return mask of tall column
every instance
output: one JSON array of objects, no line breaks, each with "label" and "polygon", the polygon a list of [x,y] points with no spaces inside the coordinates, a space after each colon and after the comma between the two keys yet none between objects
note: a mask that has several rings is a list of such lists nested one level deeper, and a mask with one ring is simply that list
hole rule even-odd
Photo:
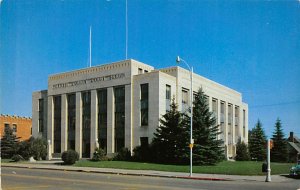
[{"label": "tall column", "polygon": [[[48,123],[47,130],[47,138],[48,142],[50,139],[50,143],[52,146],[50,148],[49,153],[53,154],[54,134],[54,113],[53,96],[48,96],[48,114],[47,119]],[[53,157],[51,156],[53,155],[49,155],[49,158]]]},{"label": "tall column", "polygon": [[81,96],[81,92],[76,92],[76,114],[75,137],[75,149],[78,154],[79,154],[79,158],[82,158],[82,105]]},{"label": "tall column", "polygon": [[132,142],[133,141],[132,136],[132,116],[131,111],[132,113],[132,108],[131,104],[132,102],[131,85],[126,85],[125,88],[125,147],[129,149],[131,152],[133,151]]},{"label": "tall column", "polygon": [[208,96],[208,102],[209,110],[211,113],[212,109],[212,97],[210,96]]},{"label": "tall column", "polygon": [[97,111],[98,105],[97,94],[97,90],[91,90],[91,133],[90,146],[91,144],[90,153],[90,157],[92,158],[94,152],[96,147],[96,145],[98,138],[98,116]]},{"label": "tall column", "polygon": [[115,152],[114,143],[115,138],[114,129],[115,125],[114,124],[114,91],[113,87],[111,87],[107,89],[107,154],[111,154]]},{"label": "tall column", "polygon": [[66,151],[68,146],[67,145],[67,140],[68,135],[67,126],[67,111],[68,113],[67,104],[67,96],[66,94],[62,94],[61,99],[61,152],[62,152]]},{"label": "tall column", "polygon": [[235,138],[235,106],[236,105],[232,104],[232,144],[234,145],[236,143]]}]

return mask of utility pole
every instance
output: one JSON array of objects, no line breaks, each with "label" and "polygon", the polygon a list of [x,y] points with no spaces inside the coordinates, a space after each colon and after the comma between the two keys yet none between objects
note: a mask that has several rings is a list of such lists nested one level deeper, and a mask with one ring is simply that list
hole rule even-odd
[{"label": "utility pole", "polygon": [[267,173],[266,180],[264,181],[268,182],[271,182],[271,174],[270,159],[270,139],[268,139],[267,144]]}]

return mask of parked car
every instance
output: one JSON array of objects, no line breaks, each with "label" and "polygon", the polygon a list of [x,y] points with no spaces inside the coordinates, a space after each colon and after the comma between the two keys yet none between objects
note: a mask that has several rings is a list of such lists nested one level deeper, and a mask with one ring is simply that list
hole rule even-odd
[{"label": "parked car", "polygon": [[295,167],[294,165],[290,170],[290,176],[300,177],[300,159]]}]

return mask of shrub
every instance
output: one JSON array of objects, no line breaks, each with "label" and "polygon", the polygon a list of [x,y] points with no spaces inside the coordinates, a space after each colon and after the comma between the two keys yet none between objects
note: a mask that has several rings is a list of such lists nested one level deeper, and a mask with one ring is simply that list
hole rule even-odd
[{"label": "shrub", "polygon": [[31,138],[30,140],[24,141],[18,143],[18,154],[24,158],[26,160],[28,160],[32,155],[32,153],[30,151],[30,142]]},{"label": "shrub", "polygon": [[38,138],[34,139],[32,138],[30,141],[30,150],[31,156],[33,156],[35,160],[41,160],[41,159],[45,160],[47,155],[47,142],[46,140],[42,138]]},{"label": "shrub", "polygon": [[94,153],[93,154],[92,161],[107,161],[108,159],[106,156],[105,150],[104,150],[100,148],[96,148]]},{"label": "shrub", "polygon": [[21,155],[17,154],[15,155],[11,158],[14,162],[24,161],[25,160]]},{"label": "shrub", "polygon": [[113,159],[113,160],[122,161],[130,161],[131,159],[131,153],[128,148],[122,148],[116,155]]},{"label": "shrub", "polygon": [[72,165],[77,161],[79,160],[79,155],[76,151],[72,150],[68,150],[63,152],[61,157],[64,162],[64,164],[68,165]]},{"label": "shrub", "polygon": [[155,155],[151,155],[151,147],[147,146],[141,147],[143,146],[137,146],[133,151],[133,155],[132,159],[135,161],[142,162],[152,162],[153,158],[154,156],[155,158]]}]

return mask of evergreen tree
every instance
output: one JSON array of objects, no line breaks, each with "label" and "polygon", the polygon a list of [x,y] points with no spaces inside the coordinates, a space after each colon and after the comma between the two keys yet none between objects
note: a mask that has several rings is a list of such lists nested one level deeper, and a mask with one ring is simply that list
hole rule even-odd
[{"label": "evergreen tree", "polygon": [[30,139],[23,141],[18,143],[18,154],[24,158],[26,160],[27,160],[32,156],[30,150],[30,143],[33,138],[32,136]]},{"label": "evergreen tree", "polygon": [[156,157],[154,161],[163,163],[178,164],[188,163],[188,139],[189,135],[186,131],[186,120],[183,119],[183,114],[178,111],[177,106],[173,98],[172,102],[170,106],[170,110],[165,113],[160,120],[160,125],[157,129],[152,142],[151,148]]},{"label": "evergreen tree", "polygon": [[275,130],[272,137],[273,143],[273,147],[271,150],[271,161],[278,162],[286,162],[288,157],[287,147],[287,143],[285,138],[283,137],[286,135],[284,135],[280,119],[278,118],[276,121],[275,126]]},{"label": "evergreen tree", "polygon": [[266,137],[261,124],[260,120],[259,119],[255,127],[252,129],[251,134],[249,137],[249,150],[251,158],[256,160],[261,161],[265,160],[266,156]]},{"label": "evergreen tree", "polygon": [[220,161],[224,159],[224,154],[223,141],[216,138],[220,134],[218,125],[216,125],[216,119],[213,115],[213,113],[209,111],[209,108],[207,103],[207,99],[201,87],[195,96],[194,102],[193,113],[193,136],[194,140],[193,155],[193,163],[197,165],[213,165]]},{"label": "evergreen tree", "polygon": [[244,142],[240,142],[240,140],[237,144],[236,149],[236,161],[246,161],[250,160],[250,156],[249,154],[248,147]]},{"label": "evergreen tree", "polygon": [[12,156],[16,154],[18,150],[17,149],[17,144],[19,137],[18,139],[14,133],[13,134],[13,129],[12,129],[9,127],[5,127],[4,134],[1,140],[1,154],[2,158],[8,159],[12,158]]}]

